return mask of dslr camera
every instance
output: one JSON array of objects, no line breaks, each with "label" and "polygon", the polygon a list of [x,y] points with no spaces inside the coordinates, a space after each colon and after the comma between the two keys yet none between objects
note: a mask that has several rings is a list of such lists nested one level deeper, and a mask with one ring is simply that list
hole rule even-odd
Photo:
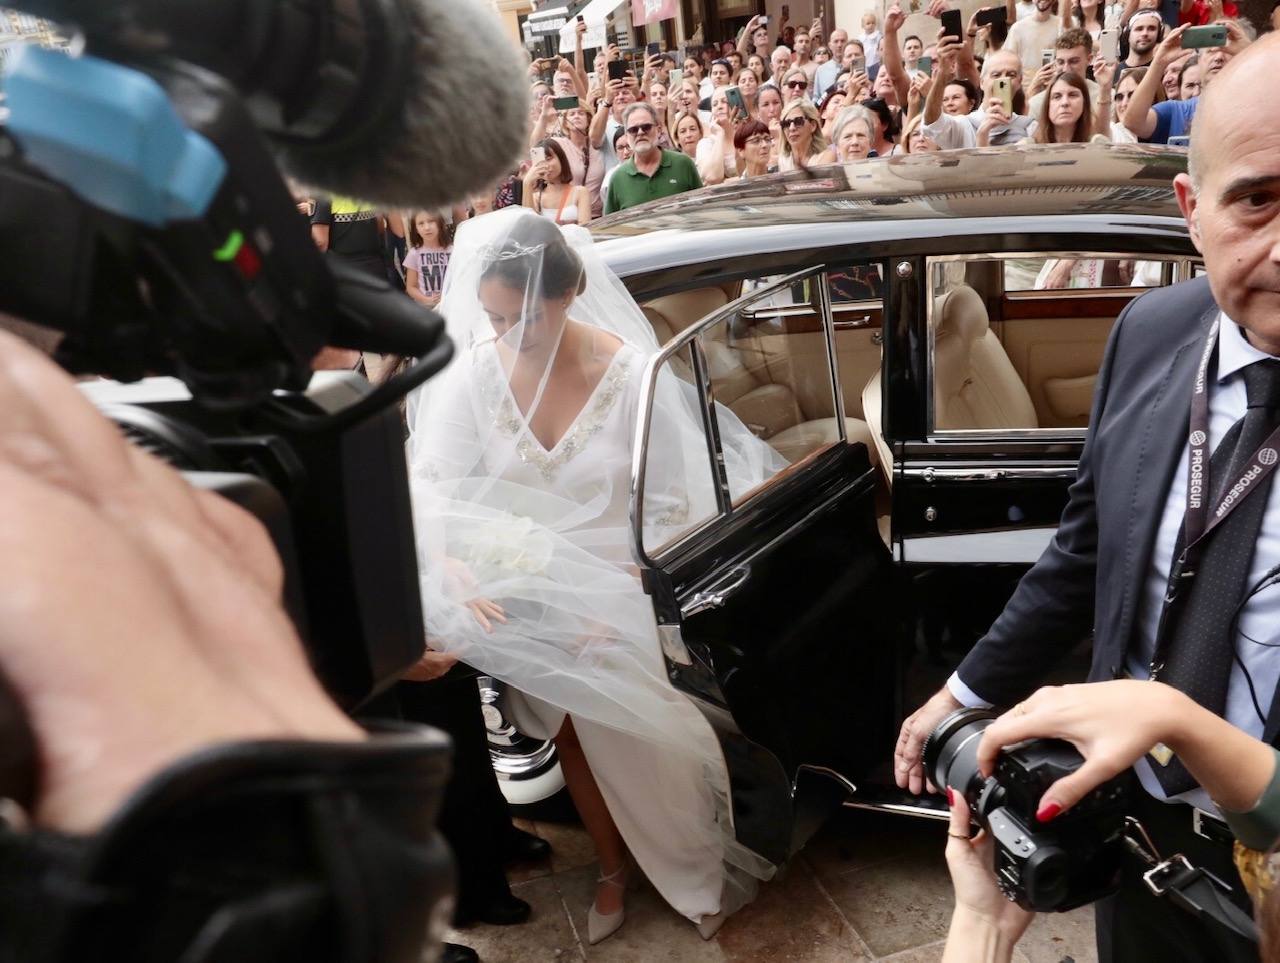
[{"label": "dslr camera", "polygon": [[1005,748],[991,777],[983,776],[977,764],[977,748],[983,732],[996,717],[991,710],[966,708],[949,714],[930,734],[924,746],[924,769],[936,786],[948,786],[962,794],[974,816],[994,841],[996,879],[1004,895],[1024,909],[1035,911],[1066,911],[1102,898],[1115,890],[1119,880],[1129,799],[1129,776],[1120,775],[1102,784],[1048,825],[1038,822],[1035,815],[1042,795],[1053,783],[1077,770],[1084,760],[1069,742],[1051,739],[1033,739]]}]

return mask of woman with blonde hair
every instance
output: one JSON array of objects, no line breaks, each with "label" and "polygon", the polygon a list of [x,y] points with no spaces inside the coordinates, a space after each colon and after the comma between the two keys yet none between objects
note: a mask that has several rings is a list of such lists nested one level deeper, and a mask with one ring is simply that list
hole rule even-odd
[{"label": "woman with blonde hair", "polygon": [[916,114],[904,127],[900,137],[900,143],[904,152],[908,154],[915,154],[941,151],[940,145],[923,131],[923,114]]},{"label": "woman with blonde hair", "polygon": [[816,107],[806,99],[797,99],[785,104],[779,120],[783,136],[779,160],[779,171],[791,171],[835,162],[834,152],[830,150],[821,129],[821,121]]},{"label": "woman with blonde hair", "polygon": [[808,100],[807,94],[810,86],[808,76],[802,68],[792,67],[786,71],[779,85],[783,98],[784,103],[790,103],[796,100]]},{"label": "woman with blonde hair", "polygon": [[697,111],[676,113],[670,132],[675,145],[674,149],[696,159],[698,145],[705,136],[705,130]]}]

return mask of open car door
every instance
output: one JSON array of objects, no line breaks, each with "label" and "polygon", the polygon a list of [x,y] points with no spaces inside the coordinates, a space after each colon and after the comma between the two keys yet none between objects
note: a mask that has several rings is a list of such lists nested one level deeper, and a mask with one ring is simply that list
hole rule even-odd
[{"label": "open car door", "polygon": [[[891,754],[897,706],[897,593],[889,553],[876,528],[877,472],[865,442],[865,424],[844,417],[826,276],[819,267],[794,274],[745,295],[677,335],[649,362],[637,422],[631,509],[635,556],[654,607],[670,679],[709,719],[721,743],[731,783],[736,839],[776,865],[786,860],[873,765]],[[694,464],[686,467],[689,512],[672,524],[669,488],[658,481],[679,442],[662,413],[662,395],[681,392],[703,422]],[[726,444],[753,433],[750,443],[775,459],[762,478],[735,477],[737,461],[726,455]]]}]

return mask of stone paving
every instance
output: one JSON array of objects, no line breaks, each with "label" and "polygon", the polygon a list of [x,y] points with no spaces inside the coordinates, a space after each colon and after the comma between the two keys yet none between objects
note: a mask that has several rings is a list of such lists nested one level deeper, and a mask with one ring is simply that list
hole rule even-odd
[{"label": "stone paving", "polygon": [[[751,961],[931,963],[940,960],[952,904],[951,889],[943,858],[946,824],[861,812],[844,812],[834,818],[776,880],[763,886],[757,901],[728,920],[714,940],[704,943],[691,924],[671,911],[645,882],[627,894],[627,922],[615,936],[594,948],[586,946],[585,918],[596,875],[593,848],[579,826],[546,823],[520,824],[550,840],[555,850],[548,863],[524,868],[512,874],[513,892],[533,905],[533,918],[525,925],[507,928],[476,926],[450,938],[475,947],[484,963],[525,963],[529,961],[609,961],[613,963],[712,963]],[[1039,917],[1020,944],[1014,958],[1021,963],[1096,962],[1091,908]]]}]

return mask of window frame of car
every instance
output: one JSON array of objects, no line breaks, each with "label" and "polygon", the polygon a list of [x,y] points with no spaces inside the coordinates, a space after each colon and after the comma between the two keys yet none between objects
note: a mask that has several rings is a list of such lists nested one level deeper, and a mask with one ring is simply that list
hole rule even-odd
[{"label": "window frame of car", "polygon": [[[959,254],[931,255],[924,258],[926,366],[925,379],[925,439],[930,442],[989,442],[1001,440],[1056,441],[1083,443],[1087,428],[1017,428],[941,429],[936,427],[935,356],[935,308],[937,297],[934,292],[935,272],[943,265],[956,263],[1064,260],[1129,260],[1158,261],[1172,267],[1162,273],[1162,283],[1157,287],[1165,287],[1194,278],[1198,260],[1188,255],[1157,252],[1121,252],[1114,248],[1089,249],[1077,245],[1043,250],[1006,250],[984,254]],[[1004,286],[1006,273],[1003,269],[997,273],[1000,279],[998,297],[1015,301],[1054,301],[1128,295],[1130,300],[1158,286],[1116,286],[1082,289],[1034,289],[1007,291]]]},{"label": "window frame of car", "polygon": [[[646,388],[638,412],[632,473],[633,501],[630,513],[633,545],[642,566],[661,568],[697,546],[716,526],[748,508],[761,497],[801,477],[805,466],[834,448],[847,443],[845,398],[842,391],[836,334],[838,313],[864,313],[875,307],[885,313],[885,299],[832,302],[829,275],[834,270],[863,262],[878,265],[883,276],[887,268],[887,258],[843,258],[827,260],[786,273],[756,270],[737,271],[658,293],[642,295],[644,302],[666,294],[763,277],[771,280],[761,288],[741,293],[739,297],[677,333],[645,367]],[[644,527],[644,485],[647,475],[647,459],[651,440],[649,418],[653,405],[653,381],[649,373],[698,342],[702,334],[758,301],[766,300],[777,289],[811,279],[818,297],[807,303],[769,307],[770,313],[781,318],[819,313],[824,336],[838,438],[811,452],[734,501],[722,481],[718,487],[716,511],[664,543],[651,547],[646,543]],[[706,403],[715,397],[709,374],[693,353],[693,367],[706,420]],[[722,460],[719,436],[708,436],[710,468]],[[874,328],[874,324],[852,324],[853,330]]]}]

